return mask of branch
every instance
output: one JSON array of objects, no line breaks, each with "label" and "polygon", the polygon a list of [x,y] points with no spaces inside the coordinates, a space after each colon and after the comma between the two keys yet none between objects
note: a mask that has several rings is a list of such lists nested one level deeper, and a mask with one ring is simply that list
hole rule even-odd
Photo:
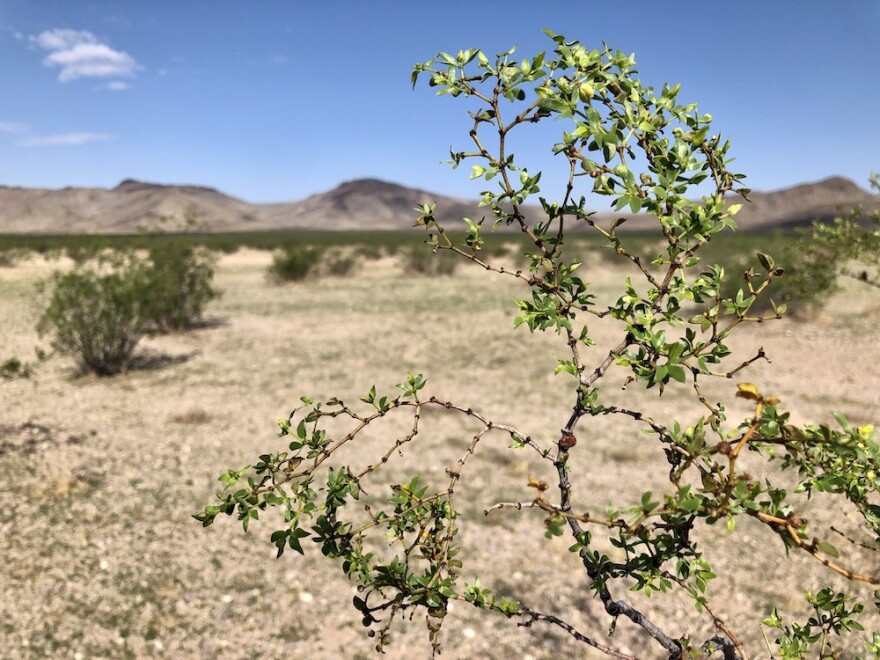
[{"label": "branch", "polygon": [[850,580],[876,585],[880,585],[880,578],[868,575],[859,574],[839,565],[820,555],[815,542],[807,543],[801,538],[796,529],[788,519],[780,518],[761,512],[748,511],[749,515],[770,526],[779,528],[778,532],[786,534],[795,546],[811,555],[818,561],[827,567]]},{"label": "branch", "polygon": [[520,627],[530,628],[535,621],[542,621],[555,625],[561,628],[567,632],[577,640],[601,651],[607,655],[628,660],[638,660],[637,657],[622,652],[597,642],[576,630],[573,626],[555,616],[542,613],[523,607],[519,615],[528,617],[526,621],[516,624]]}]

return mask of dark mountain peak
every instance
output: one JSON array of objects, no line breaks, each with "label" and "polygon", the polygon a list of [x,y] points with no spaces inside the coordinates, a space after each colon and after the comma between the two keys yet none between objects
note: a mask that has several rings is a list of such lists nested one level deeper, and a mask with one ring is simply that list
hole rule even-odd
[{"label": "dark mountain peak", "polygon": [[865,192],[862,188],[852,181],[846,178],[838,176],[834,176],[819,181],[812,184],[818,188],[827,190],[831,192],[840,193],[851,193],[856,194]]},{"label": "dark mountain peak", "polygon": [[115,192],[131,192],[159,187],[164,187],[159,185],[130,178],[127,178],[120,182],[113,190]]},{"label": "dark mountain peak", "polygon": [[761,196],[778,197],[782,199],[800,198],[805,194],[813,197],[820,196],[835,196],[839,197],[862,196],[870,194],[851,180],[840,176],[833,176],[818,181],[803,183],[780,189],[769,191],[753,191]]},{"label": "dark mountain peak", "polygon": [[193,193],[202,193],[223,194],[214,188],[205,186],[193,185],[175,185],[163,184],[141,181],[136,179],[128,178],[120,182],[113,190],[113,192],[130,193],[148,190],[157,191],[177,191]]},{"label": "dark mountain peak", "polygon": [[363,178],[344,182],[335,188],[324,194],[345,196],[352,195],[372,195],[388,193],[400,193],[406,191],[411,193],[412,190],[399,184],[389,182],[375,178]]}]

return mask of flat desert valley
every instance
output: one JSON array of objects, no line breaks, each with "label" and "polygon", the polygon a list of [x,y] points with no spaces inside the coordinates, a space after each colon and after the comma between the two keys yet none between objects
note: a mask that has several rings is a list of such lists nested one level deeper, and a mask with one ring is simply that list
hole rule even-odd
[{"label": "flat desert valley", "polygon": [[[221,471],[253,463],[260,453],[284,450],[275,421],[289,413],[301,395],[355,402],[373,386],[388,394],[410,372],[422,372],[429,380],[425,392],[472,408],[496,421],[514,424],[549,446],[555,439],[573,404],[569,378],[552,372],[566,345],[552,332],[530,336],[526,327],[512,328],[521,284],[463,263],[451,277],[415,277],[404,273],[398,255],[364,262],[355,274],[279,286],[266,282],[270,253],[242,250],[220,258],[215,282],[224,295],[209,305],[206,324],[190,332],[148,338],[142,342],[140,368],[110,379],[76,375],[71,359],[54,355],[30,377],[0,384],[0,544],[0,655],[5,657],[364,658],[376,656],[351,603],[354,586],[314,547],[276,559],[268,537],[276,527],[269,514],[246,535],[233,517],[204,530],[191,516],[212,501]],[[489,436],[469,464],[457,498],[464,506],[461,534],[465,579],[480,576],[482,583],[535,609],[559,615],[596,639],[643,657],[661,657],[622,620],[613,639],[606,638],[609,620],[591,598],[568,536],[546,540],[540,511],[482,511],[499,501],[530,500],[529,475],[552,482],[554,477],[532,451],[508,448],[508,436]],[[824,311],[807,320],[785,319],[747,327],[730,341],[735,355],[747,360],[762,346],[773,363],[759,362],[732,380],[714,380],[709,395],[726,402],[731,420],[752,414],[747,402],[733,397],[737,381],[747,380],[779,398],[796,421],[835,424],[830,412],[841,411],[858,425],[880,421],[880,305],[877,293],[846,282]],[[718,578],[710,584],[710,601],[755,658],[769,654],[759,622],[774,604],[805,619],[801,592],[842,582],[806,554],[785,562],[782,543],[758,525],[740,519],[732,536],[721,525],[697,530]],[[575,505],[603,512],[607,503],[636,502],[643,491],[663,492],[667,468],[662,450],[633,425],[603,416],[582,427],[572,461],[578,487]],[[536,625],[530,629],[456,602],[443,626],[444,658],[530,658],[593,657],[561,630]],[[65,263],[32,257],[10,268],[0,268],[0,315],[3,355],[31,356],[35,345],[46,345],[33,328],[43,305],[35,284]],[[389,480],[420,475],[427,483],[440,485],[475,433],[467,422],[441,412],[426,414],[421,435],[387,466]],[[660,399],[652,389],[610,387],[608,396],[647,409],[663,422],[695,420],[702,413],[689,388],[673,382]],[[431,656],[422,614],[395,626],[387,658],[419,658]],[[409,421],[402,419],[350,447],[344,460],[361,467],[377,459]],[[600,300],[615,296],[627,270],[599,259],[583,268]],[[693,605],[681,597],[646,604],[674,630],[694,627]],[[595,363],[620,339],[614,322],[596,324]],[[819,524],[830,515],[817,496],[798,513]],[[704,618],[699,631],[711,637],[711,621]],[[847,560],[866,561],[847,546]],[[871,590],[863,589],[863,601],[871,608]]]}]

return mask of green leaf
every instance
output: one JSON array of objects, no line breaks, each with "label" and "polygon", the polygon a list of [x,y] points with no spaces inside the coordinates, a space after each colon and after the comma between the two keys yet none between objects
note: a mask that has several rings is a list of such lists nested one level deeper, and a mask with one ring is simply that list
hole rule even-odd
[{"label": "green leaf", "polygon": [[651,501],[652,491],[647,491],[642,494],[641,501],[641,508],[645,513],[649,513],[655,509],[659,506],[659,502]]},{"label": "green leaf", "polygon": [[850,424],[847,418],[843,413],[835,411],[831,413],[840,425],[843,430],[848,431],[850,427]]},{"label": "green leaf", "polygon": [[310,533],[300,528],[296,528],[290,532],[288,541],[291,548],[302,555],[304,552],[299,539],[308,538]]},{"label": "green leaf", "polygon": [[817,548],[822,552],[830,556],[835,558],[839,557],[839,552],[836,547],[829,543],[824,541],[818,541]]},{"label": "green leaf", "polygon": [[773,270],[775,266],[773,259],[769,256],[763,253],[758,252],[756,255],[761,265],[765,270],[769,272]]},{"label": "green leaf", "polygon": [[668,375],[672,378],[682,383],[686,382],[686,376],[684,368],[678,365],[668,365],[667,368]]}]

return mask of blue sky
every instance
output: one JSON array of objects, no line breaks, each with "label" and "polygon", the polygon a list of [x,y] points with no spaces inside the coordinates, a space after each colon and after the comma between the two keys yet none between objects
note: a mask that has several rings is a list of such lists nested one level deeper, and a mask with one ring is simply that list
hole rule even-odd
[{"label": "blue sky", "polygon": [[[870,0],[690,2],[502,2],[336,1],[172,0],[97,2],[4,0],[0,5],[0,184],[55,188],[69,185],[111,187],[124,178],[207,185],[255,203],[300,199],[358,177],[376,177],[444,194],[476,197],[481,185],[469,181],[466,167],[453,171],[441,163],[451,146],[466,148],[468,121],[463,103],[437,96],[424,83],[412,91],[408,77],[413,65],[443,51],[479,46],[491,55],[515,45],[524,58],[553,46],[540,31],[544,26],[595,47],[605,40],[613,48],[636,53],[641,79],[659,88],[665,82],[682,82],[680,97],[715,115],[715,129],[730,137],[738,168],[754,190],[771,190],[834,175],[845,175],[865,187],[869,172],[880,169],[880,3]],[[553,140],[548,132],[517,144],[517,160],[533,171],[543,168],[545,193],[562,179],[549,150]]]}]

